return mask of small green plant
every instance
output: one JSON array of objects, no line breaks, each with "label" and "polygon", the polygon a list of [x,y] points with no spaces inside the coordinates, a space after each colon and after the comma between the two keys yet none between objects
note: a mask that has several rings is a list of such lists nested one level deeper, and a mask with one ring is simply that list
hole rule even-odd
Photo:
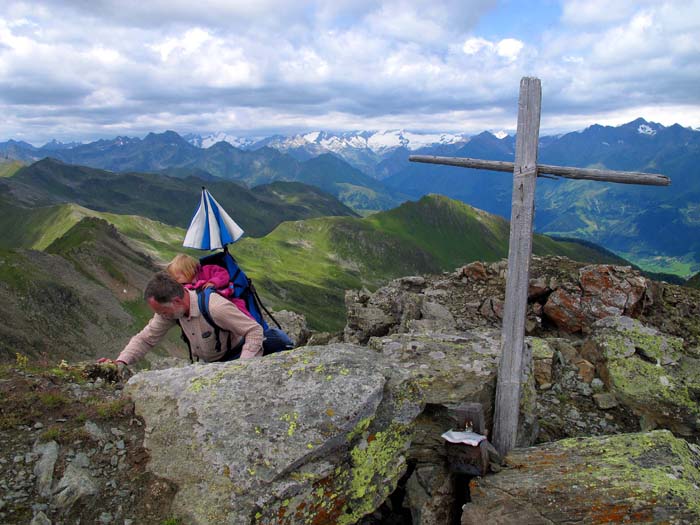
[{"label": "small green plant", "polygon": [[124,412],[125,409],[128,405],[129,401],[125,399],[118,399],[118,400],[107,402],[96,403],[95,408],[97,415],[100,419],[110,419],[116,417]]},{"label": "small green plant", "polygon": [[0,418],[0,430],[9,430],[27,422],[25,419],[20,417],[16,414],[3,414]]},{"label": "small green plant", "polygon": [[74,428],[65,434],[66,440],[72,442],[79,440],[80,441],[86,441],[92,438],[90,434],[85,428],[79,427],[81,428]]},{"label": "small green plant", "polygon": [[181,525],[182,521],[178,518],[170,518],[163,520],[160,525]]},{"label": "small green plant", "polygon": [[38,398],[40,402],[48,408],[57,408],[65,405],[69,403],[69,399],[63,393],[59,392],[52,392],[43,392],[38,394]]},{"label": "small green plant", "polygon": [[54,441],[58,441],[61,434],[60,428],[56,426],[52,426],[47,429],[39,435],[39,440],[42,442]]},{"label": "small green plant", "polygon": [[28,357],[20,353],[16,353],[16,365],[20,368],[25,370],[28,366]]},{"label": "small green plant", "polygon": [[84,375],[84,366],[74,366],[69,364],[63,359],[58,365],[47,369],[43,375],[46,377],[53,377],[78,383],[83,383],[87,380]]}]

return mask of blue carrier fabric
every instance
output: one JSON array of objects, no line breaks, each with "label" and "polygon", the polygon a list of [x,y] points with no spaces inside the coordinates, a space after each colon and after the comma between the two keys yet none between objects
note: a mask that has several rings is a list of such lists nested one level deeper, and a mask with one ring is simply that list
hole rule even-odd
[{"label": "blue carrier fabric", "polygon": [[[252,282],[238,265],[234,258],[228,251],[224,250],[200,259],[200,265],[218,265],[228,270],[230,282],[229,287],[233,289],[233,297],[244,301],[249,312],[262,327],[264,336],[263,347],[263,355],[289,350],[294,347],[294,343],[288,335],[282,330],[280,325],[270,312],[265,308],[256,292]],[[219,336],[221,330],[210,316],[208,306],[210,293],[215,293],[212,288],[197,291],[199,308],[207,321],[215,330],[217,342],[217,352],[221,350],[221,342]],[[263,310],[278,327],[269,327],[262,314]],[[227,356],[233,349],[236,353],[234,360],[240,356],[241,348],[231,349],[229,340],[227,346]],[[190,348],[190,359],[192,362],[192,354]]]},{"label": "blue carrier fabric", "polygon": [[233,256],[227,251],[222,251],[201,258],[200,263],[202,266],[207,265],[216,265],[227,269],[230,281],[229,285],[233,290],[232,297],[240,299],[244,301],[247,309],[257,322],[262,326],[264,331],[268,330],[269,326],[263,317],[261,310],[261,305],[258,301],[251,281],[237,263]]}]

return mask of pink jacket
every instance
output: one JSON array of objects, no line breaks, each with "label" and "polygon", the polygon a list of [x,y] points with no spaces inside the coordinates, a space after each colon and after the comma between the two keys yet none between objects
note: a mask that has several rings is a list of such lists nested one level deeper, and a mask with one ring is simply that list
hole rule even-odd
[{"label": "pink jacket", "polygon": [[204,265],[196,275],[194,284],[186,284],[185,288],[193,290],[204,288],[209,283],[213,284],[214,289],[221,295],[227,298],[233,303],[245,314],[253,320],[253,317],[246,308],[245,302],[241,299],[232,297],[233,291],[229,286],[229,274],[227,270],[217,265]]},{"label": "pink jacket", "polygon": [[227,270],[217,265],[203,265],[195,277],[193,284],[185,285],[186,288],[191,289],[196,289],[203,288],[206,284],[211,283],[216,290],[222,295],[227,296],[233,292],[228,288],[229,280],[229,275]]}]

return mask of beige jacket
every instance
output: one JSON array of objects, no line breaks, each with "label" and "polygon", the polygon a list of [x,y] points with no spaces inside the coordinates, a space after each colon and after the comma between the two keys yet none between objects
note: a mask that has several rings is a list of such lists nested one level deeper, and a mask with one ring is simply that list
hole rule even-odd
[{"label": "beige jacket", "polygon": [[[211,294],[209,301],[209,311],[212,318],[221,328],[220,336],[222,344],[221,352],[217,353],[215,349],[216,339],[213,327],[204,319],[198,307],[196,291],[186,290],[190,295],[190,308],[189,315],[180,319],[181,326],[190,343],[193,355],[207,362],[218,361],[226,351],[226,342],[230,331],[232,347],[239,343],[241,338],[245,337],[241,358],[245,359],[262,356],[263,331],[261,326],[243,313],[231,302],[218,294]],[[177,321],[155,314],[146,326],[130,340],[117,359],[128,364],[134,363],[160,342],[170,329],[177,325]]]}]

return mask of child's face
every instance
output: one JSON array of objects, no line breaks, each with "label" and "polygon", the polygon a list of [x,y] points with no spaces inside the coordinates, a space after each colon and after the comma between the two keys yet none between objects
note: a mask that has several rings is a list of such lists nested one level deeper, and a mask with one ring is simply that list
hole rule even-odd
[{"label": "child's face", "polygon": [[192,278],[190,278],[182,272],[177,270],[173,270],[172,273],[173,278],[179,283],[184,285],[185,284],[190,284],[192,280]]}]

